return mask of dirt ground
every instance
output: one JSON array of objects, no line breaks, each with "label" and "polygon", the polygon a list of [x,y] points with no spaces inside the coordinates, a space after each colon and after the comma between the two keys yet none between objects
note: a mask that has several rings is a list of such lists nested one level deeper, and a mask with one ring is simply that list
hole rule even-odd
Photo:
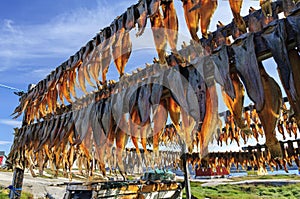
[{"label": "dirt ground", "polygon": [[[24,177],[23,185],[23,189],[24,191],[32,193],[34,195],[34,199],[43,198],[44,198],[47,193],[51,195],[53,197],[59,199],[63,198],[66,188],[65,184],[64,186],[63,184],[64,182],[68,182],[68,179],[59,177],[55,179],[50,179],[42,177],[37,177],[33,178],[30,174],[30,173],[25,172]],[[0,185],[4,187],[11,185],[12,181],[13,173],[11,172],[0,172]]]}]

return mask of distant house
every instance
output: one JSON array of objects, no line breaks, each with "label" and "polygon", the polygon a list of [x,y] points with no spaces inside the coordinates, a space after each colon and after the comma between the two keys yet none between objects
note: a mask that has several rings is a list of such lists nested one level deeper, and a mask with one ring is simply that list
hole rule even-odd
[{"label": "distant house", "polygon": [[5,153],[4,151],[0,151],[0,165],[4,164],[3,163],[3,161]]}]

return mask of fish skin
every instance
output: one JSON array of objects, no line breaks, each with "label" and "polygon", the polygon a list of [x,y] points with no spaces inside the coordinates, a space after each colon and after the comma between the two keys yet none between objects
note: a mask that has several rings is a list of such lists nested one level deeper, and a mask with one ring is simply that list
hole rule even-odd
[{"label": "fish skin", "polygon": [[275,130],[278,118],[279,118],[281,105],[282,105],[282,94],[281,90],[279,86],[273,78],[268,75],[264,68],[264,67],[261,62],[259,62],[259,66],[260,74],[262,78],[262,81],[266,100],[263,108],[258,114],[265,133],[266,140],[266,144],[273,158],[278,158],[276,157],[282,158],[282,155],[279,141],[276,137],[276,133]]},{"label": "fish skin", "polygon": [[200,24],[202,36],[205,38],[208,38],[208,34],[207,31],[210,24],[211,19],[216,9],[218,4],[217,1],[211,0],[201,0],[201,6],[199,10],[198,8],[198,11],[200,15]]},{"label": "fish skin", "polygon": [[101,120],[101,116],[98,112],[99,110],[99,106],[101,106],[102,101],[98,101],[100,102],[93,103],[91,110],[90,115],[91,126],[93,131],[93,136],[95,144],[99,147],[103,144],[104,144],[105,140],[101,139],[101,138],[105,138],[105,135],[103,131]]},{"label": "fish skin", "polygon": [[166,62],[166,57],[165,59],[166,53],[167,41],[167,37],[165,33],[165,28],[163,22],[163,18],[159,10],[157,13],[150,17],[151,27],[153,35],[155,45],[157,53],[158,53],[159,61],[161,64],[165,64]]},{"label": "fish skin", "polygon": [[141,86],[140,89],[137,99],[138,111],[141,121],[141,125],[143,126],[149,118],[150,116],[151,105],[150,103],[151,89],[149,84],[145,84]]},{"label": "fish skin", "polygon": [[98,40],[94,39],[88,42],[85,47],[85,50],[82,55],[82,59],[83,71],[85,79],[91,87],[95,88],[95,86],[93,82],[91,81],[90,74],[94,73],[91,67],[92,63],[94,60],[95,55],[95,51],[97,51],[95,43]]},{"label": "fish skin", "polygon": [[265,17],[269,17],[273,15],[272,13],[272,9],[271,2],[273,1],[267,0],[260,0],[260,5],[262,12],[262,13],[264,16]]},{"label": "fish skin", "polygon": [[205,82],[203,77],[195,67],[193,67],[188,69],[188,85],[186,91],[187,91],[186,95],[186,99],[188,104],[189,111],[188,112],[190,116],[192,116],[197,123],[202,123],[204,119],[205,113],[206,87]]},{"label": "fish skin", "polygon": [[100,85],[99,76],[100,71],[101,67],[101,58],[99,48],[100,39],[100,35],[98,33],[97,35],[93,42],[93,51],[92,51],[90,60],[88,64],[90,76],[93,78],[97,85]]},{"label": "fish skin", "polygon": [[151,89],[150,104],[151,102],[152,107],[154,107],[154,106],[159,104],[160,102],[163,90],[163,79],[164,77],[163,72],[157,77],[152,78],[152,82],[153,82]]},{"label": "fish skin", "polygon": [[218,21],[216,33],[216,35],[213,39],[215,43],[215,48],[219,47],[223,45],[230,45],[231,43],[230,39],[228,38],[230,37],[226,37],[222,31],[223,27],[225,27],[225,25],[220,21]]},{"label": "fish skin", "polygon": [[131,41],[129,32],[125,30],[124,19],[121,20],[121,22],[119,18],[118,23],[120,27],[121,25],[121,30],[119,26],[119,29],[115,37],[116,38],[114,43],[112,45],[112,53],[114,60],[114,62],[117,68],[118,72],[121,78],[124,74],[124,71],[127,63],[130,57],[132,50],[132,43]]},{"label": "fish skin", "polygon": [[228,53],[228,47],[224,45],[225,46],[222,46],[218,52],[213,54],[211,57],[216,66],[215,71],[215,78],[217,82],[221,85],[226,93],[230,96],[232,100],[235,98],[235,93],[232,81],[230,77],[230,69]]},{"label": "fish skin", "polygon": [[114,36],[112,35],[113,33],[110,28],[106,28],[100,32],[100,36],[101,44],[100,43],[99,48],[101,59],[101,67],[100,71],[102,75],[102,81],[99,83],[104,84],[106,83],[106,77],[109,67],[112,57],[110,46],[113,41],[114,37],[113,39]]},{"label": "fish skin", "polygon": [[218,105],[218,96],[216,91],[216,87],[214,79],[214,69],[215,71],[214,65],[210,59],[208,55],[201,66],[197,66],[197,70],[200,71],[202,66],[204,80],[206,84],[205,109],[205,114],[203,122],[201,128],[198,128],[198,139],[200,142],[200,153],[201,157],[204,157],[208,152],[208,145],[216,132],[217,132],[218,122],[219,124]]},{"label": "fish skin", "polygon": [[[293,78],[296,80],[297,80],[297,74],[299,74],[300,72],[300,67],[299,69],[300,61],[300,57],[298,53],[300,53],[295,49],[291,49],[289,52],[289,58],[291,63],[292,69]],[[294,111],[294,114],[298,128],[300,129],[300,101],[299,97],[295,100],[297,101],[293,101],[291,94],[286,90],[287,95],[289,102],[291,106]],[[300,85],[299,81],[296,81],[294,82],[297,95],[298,96],[300,96]]]},{"label": "fish skin", "polygon": [[169,69],[169,73],[165,74],[167,75],[167,84],[166,84],[170,90],[172,97],[187,113],[188,111],[188,107],[185,96],[184,90],[184,86],[182,80],[182,76],[180,72],[178,67],[173,67]]},{"label": "fish skin", "polygon": [[105,99],[102,106],[102,116],[101,121],[105,135],[108,136],[111,131],[112,131],[113,125],[112,113],[111,104],[111,99],[109,98],[107,99]]},{"label": "fish skin", "polygon": [[[267,45],[270,49],[274,58],[275,62],[277,63],[279,75],[284,88],[290,93],[293,101],[297,101],[296,100],[299,96],[297,95],[292,71],[292,67],[290,61],[288,57],[288,51],[285,43],[286,41],[287,36],[286,32],[285,21],[283,20],[279,20],[281,21],[277,21],[276,26],[271,26],[266,30],[264,34],[262,34],[263,39],[265,40]],[[265,33],[269,30],[268,29],[274,30],[273,31],[269,33]]]},{"label": "fish skin", "polygon": [[128,7],[126,12],[127,18],[126,17],[125,27],[126,31],[129,31],[135,27],[135,13],[136,5],[131,5],[133,6]]},{"label": "fish skin", "polygon": [[145,28],[147,24],[147,15],[148,13],[147,0],[140,0],[136,8],[138,14],[139,15],[135,14],[135,19],[138,25],[138,32],[136,34],[137,37],[142,35],[144,32]]},{"label": "fish skin", "polygon": [[245,90],[243,85],[240,80],[237,73],[233,72],[234,73],[231,73],[230,77],[234,87],[234,90],[236,94],[234,99],[233,99],[224,91],[222,91],[222,94],[223,100],[230,112],[236,124],[244,133],[249,134],[250,130],[248,126],[245,124],[244,119],[242,116],[243,113],[244,97]]},{"label": "fish skin", "polygon": [[124,73],[124,66],[122,62],[122,42],[125,32],[125,28],[123,25],[124,18],[126,18],[125,14],[122,15],[114,21],[114,38],[115,36],[114,42],[113,42],[111,47],[112,51],[112,55],[114,60],[115,65],[120,76],[121,77]]},{"label": "fish skin", "polygon": [[291,26],[294,33],[295,34],[297,43],[298,51],[300,51],[300,21],[299,17],[295,16],[289,16],[288,18],[287,16],[287,21],[290,26]]},{"label": "fish skin", "polygon": [[243,19],[240,14],[242,6],[243,0],[229,0],[230,5],[231,9],[234,19],[234,21],[238,28],[242,33],[246,33],[247,31],[247,27],[244,20]]},{"label": "fish skin", "polygon": [[85,94],[87,95],[88,93],[86,89],[85,81],[84,72],[84,66],[82,65],[80,65],[77,70],[77,74],[79,86],[80,88],[84,93]]},{"label": "fish skin", "polygon": [[62,85],[62,92],[67,101],[71,104],[73,102],[70,95],[69,86],[68,80],[69,72],[66,71],[63,76]]},{"label": "fish skin", "polygon": [[206,106],[205,108],[206,112],[203,123],[201,127],[200,133],[198,134],[200,142],[200,151],[201,157],[203,157],[208,154],[208,145],[212,138],[213,138],[218,121],[218,98],[215,85],[210,85],[212,86],[207,87],[206,96]]},{"label": "fish skin", "polygon": [[263,30],[262,18],[261,15],[258,15],[254,12],[257,10],[249,10],[249,17],[248,24],[249,32],[258,32]]},{"label": "fish skin", "polygon": [[157,154],[159,147],[159,139],[161,136],[163,129],[165,128],[168,116],[167,108],[167,104],[166,100],[161,100],[158,105],[155,112],[153,114],[153,120],[152,118],[153,124],[153,152]]},{"label": "fish skin", "polygon": [[91,80],[90,73],[91,73],[90,70],[91,72],[90,65],[86,65],[83,69],[83,71],[85,79],[92,88],[96,88],[94,84]]},{"label": "fish skin", "polygon": [[120,90],[119,92],[111,96],[112,100],[112,115],[116,124],[116,129],[120,128],[124,131],[128,130],[127,122],[126,122],[124,117],[125,113],[124,108],[124,103],[123,99],[125,98],[126,92],[125,90]]},{"label": "fish skin", "polygon": [[186,23],[189,30],[191,36],[194,41],[199,42],[200,40],[197,34],[197,33],[199,29],[199,25],[200,15],[198,11],[196,10],[190,11],[195,5],[199,4],[199,0],[195,0],[193,4],[193,0],[182,0],[183,4],[184,14]]},{"label": "fish skin", "polygon": [[[297,1],[289,0],[284,0],[282,1],[283,3],[283,8],[284,14],[286,17],[290,14],[292,10],[295,6],[295,3],[299,2],[296,0]],[[267,1],[267,2],[271,2],[269,1],[271,0]],[[260,0],[262,1],[264,0]]]},{"label": "fish skin", "polygon": [[60,122],[59,127],[58,125],[55,131],[57,133],[52,133],[51,135],[49,148],[51,148],[55,146],[59,139],[62,131],[62,129],[64,126],[65,124],[66,126],[67,122],[66,114],[60,117]]},{"label": "fish skin", "polygon": [[40,141],[38,146],[35,151],[37,151],[41,150],[44,145],[50,137],[52,131],[51,131],[55,125],[55,124],[54,120],[49,120],[48,122],[47,120],[45,127],[44,127],[42,136],[40,137]]},{"label": "fish skin", "polygon": [[135,84],[128,88],[127,91],[125,99],[125,108],[124,106],[125,110],[128,102],[128,110],[131,115],[133,110],[137,102],[137,98],[139,94],[140,87],[140,83],[136,83],[138,84]]},{"label": "fish skin", "polygon": [[69,83],[69,87],[71,95],[75,98],[77,97],[76,94],[75,87],[76,77],[76,73],[75,69],[71,70],[70,71],[70,75],[68,76],[69,80],[68,79]]},{"label": "fish skin", "polygon": [[54,140],[61,124],[62,117],[60,116],[58,116],[58,117],[54,119],[55,123],[53,129],[53,130],[50,135],[49,142],[50,143],[52,143]]},{"label": "fish skin", "polygon": [[122,131],[122,129],[118,129],[118,131],[116,133],[116,154],[117,164],[119,168],[121,174],[124,180],[125,178],[126,180],[126,173],[123,161],[123,154],[125,147],[127,143],[127,136],[126,132]]},{"label": "fish skin", "polygon": [[148,13],[148,17],[152,17],[154,15],[158,12],[159,12],[160,0],[147,0],[147,7]]},{"label": "fish skin", "polygon": [[180,107],[176,102],[172,96],[168,98],[167,103],[167,109],[171,119],[172,123],[174,126],[177,132],[181,139],[185,138],[181,131],[180,124]]},{"label": "fish skin", "polygon": [[261,78],[259,72],[256,56],[255,52],[254,43],[253,39],[254,37],[253,33],[249,33],[246,38],[240,39],[236,41],[232,47],[233,50],[235,54],[235,66],[238,71],[243,82],[246,88],[247,93],[249,97],[255,104],[257,110],[260,111],[263,107],[265,99],[264,98],[264,92]]},{"label": "fish skin", "polygon": [[88,133],[90,133],[89,131],[91,130],[90,117],[89,118],[91,110],[91,109],[93,106],[93,104],[89,104],[88,106],[83,109],[81,109],[83,112],[82,123],[81,121],[80,136],[81,140],[87,139],[91,139],[89,138],[87,138],[87,137]]},{"label": "fish skin", "polygon": [[161,6],[163,13],[163,17],[164,25],[167,37],[168,42],[170,46],[172,52],[177,53],[177,48],[176,50],[178,38],[178,28],[179,30],[178,23],[178,19],[176,11],[174,4],[174,1],[164,1],[166,2],[161,2]]}]

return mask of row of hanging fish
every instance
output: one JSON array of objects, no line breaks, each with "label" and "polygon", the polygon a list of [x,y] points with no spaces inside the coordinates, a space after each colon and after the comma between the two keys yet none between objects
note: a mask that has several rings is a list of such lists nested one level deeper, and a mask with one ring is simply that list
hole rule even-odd
[{"label": "row of hanging fish", "polygon": [[[138,3],[130,7],[120,16],[116,18],[110,26],[103,29],[90,41],[75,54],[54,71],[27,93],[20,98],[20,105],[15,109],[14,113],[18,118],[24,111],[27,119],[25,122],[30,123],[35,119],[43,118],[48,114],[56,114],[56,109],[60,104],[71,103],[77,98],[75,86],[79,88],[87,95],[86,82],[92,87],[100,86],[106,83],[106,76],[111,61],[113,60],[121,77],[124,73],[124,69],[132,52],[132,45],[130,40],[129,31],[138,25],[138,29],[137,36],[142,35],[147,23],[147,18],[150,18],[151,25],[155,43],[160,63],[167,63],[165,58],[167,42],[169,43],[172,52],[178,55],[176,47],[178,38],[178,20],[173,1],[147,0],[140,0]],[[217,1],[189,1],[183,1],[186,22],[194,40],[199,41],[197,34],[199,21],[201,25],[202,34],[207,38],[207,30],[212,16],[217,6]],[[233,14],[235,22],[241,33],[245,33],[245,23],[240,15],[242,1],[236,1],[232,0],[230,4]],[[98,80],[100,75],[102,76],[102,81]]]},{"label": "row of hanging fish", "polygon": [[277,131],[281,134],[282,134],[284,141],[286,138],[286,134],[288,134],[291,138],[293,134],[294,136],[294,138],[297,139],[297,134],[298,130],[297,121],[294,115],[293,109],[288,109],[286,105],[286,103],[284,103],[282,107],[282,112],[279,118],[279,120],[277,124]]},{"label": "row of hanging fish", "polygon": [[212,168],[216,169],[217,166],[224,167],[229,171],[232,166],[239,170],[240,169],[246,170],[250,167],[252,168],[263,169],[266,173],[267,169],[267,165],[272,170],[284,169],[288,173],[288,167],[293,167],[293,161],[300,170],[300,140],[297,140],[297,144],[298,148],[293,146],[296,141],[287,141],[285,144],[281,142],[282,158],[273,158],[269,150],[263,146],[257,146],[251,147],[249,146],[246,151],[232,152],[214,152],[210,153],[205,157],[201,159],[199,158],[199,154],[195,153],[188,155],[187,160],[195,167],[197,164],[199,169],[206,168]]},{"label": "row of hanging fish", "polygon": [[[147,17],[154,15],[157,12],[160,5],[160,1],[154,0],[142,0],[139,3],[128,8],[127,11],[120,16],[116,18],[110,26],[103,29],[90,41],[73,56],[71,57],[43,80],[39,82],[36,86],[21,97],[20,104],[15,110],[13,114],[16,114],[15,118],[19,116],[24,112],[29,112],[26,122],[29,123],[35,118],[39,119],[44,117],[48,114],[55,114],[59,103],[64,105],[65,102],[71,103],[77,98],[75,86],[81,89],[87,95],[86,81],[91,87],[106,85],[106,75],[108,71],[108,68],[112,60],[113,60],[121,77],[124,73],[124,69],[132,52],[132,45],[130,40],[129,31],[135,27],[138,23],[138,35],[142,34],[146,25]],[[102,75],[102,81],[99,81],[99,76]]]},{"label": "row of hanging fish", "polygon": [[[215,139],[217,142],[221,147],[224,141],[228,146],[230,140],[230,145],[234,141],[236,141],[237,145],[240,146],[240,139],[242,139],[245,145],[251,137],[255,138],[256,142],[259,142],[259,136],[264,137],[264,130],[259,118],[258,114],[254,106],[250,105],[250,106],[243,108],[243,125],[246,126],[242,131],[235,120],[233,115],[231,115],[229,111],[226,111],[224,115],[224,120],[225,126],[221,129],[217,129],[217,134],[215,135]],[[286,138],[286,134],[288,134],[290,138],[294,135],[293,138],[297,139],[298,133],[299,132],[295,117],[294,118],[292,110],[287,109],[285,102],[281,107],[280,116],[277,122],[277,132],[282,135],[284,141]]]},{"label": "row of hanging fish", "polygon": [[[167,62],[171,68],[157,64],[146,71],[155,71],[156,77],[145,73],[143,78],[137,74],[134,84],[125,85],[128,78],[124,78],[115,88],[115,93],[109,98],[103,98],[97,104],[102,104],[100,109],[93,106],[93,111],[98,110],[99,117],[104,117],[103,123],[106,134],[111,131],[112,122],[116,124],[115,133],[120,129],[131,129],[121,133],[129,133],[136,147],[140,141],[145,149],[147,141],[146,137],[149,133],[150,123],[153,122],[153,143],[155,151],[158,152],[158,143],[169,115],[176,130],[181,140],[185,140],[188,150],[192,151],[195,141],[203,155],[208,152],[207,147],[217,129],[219,123],[217,102],[218,98],[214,79],[222,86],[224,101],[232,115],[237,127],[244,131],[248,128],[242,116],[244,92],[244,84],[249,97],[253,101],[266,136],[266,144],[274,157],[280,156],[279,142],[275,136],[274,131],[280,111],[282,96],[279,86],[265,71],[261,63],[257,61],[255,53],[254,38],[253,33],[239,39],[230,46],[222,46],[214,55],[198,57],[202,53],[200,45],[194,45],[193,52],[188,54],[195,65],[187,67],[182,67],[174,55],[168,57]],[[283,37],[286,33],[284,29],[286,25],[293,25],[293,20],[299,19],[293,15],[285,19],[279,20],[265,29],[273,28],[271,32],[262,32],[262,37],[273,53],[276,62],[286,54],[278,54],[273,48],[273,44],[282,45],[279,50],[288,51],[284,42],[267,42]],[[288,95],[289,101],[297,119],[297,103]],[[299,54],[295,53],[296,49],[292,49],[287,56],[294,55],[293,63],[299,59]],[[165,86],[169,89],[170,96],[165,99],[161,98]],[[230,53],[234,53],[234,64],[229,62]],[[286,68],[291,68],[290,73],[294,74],[295,67],[290,66],[288,62]],[[291,86],[299,86],[296,81],[288,81]],[[283,82],[286,74],[279,70]],[[82,133],[86,134],[86,125],[83,129]],[[131,119],[124,117],[129,113]],[[84,110],[92,107],[91,103]],[[281,33],[273,35],[273,31]],[[291,92],[285,86],[287,93]],[[75,113],[84,112],[79,110]],[[291,33],[295,34],[296,29]]]},{"label": "row of hanging fish", "polygon": [[[256,59],[257,49],[261,49],[265,46],[270,49],[275,61],[278,65],[278,72],[283,86],[288,96],[288,100],[291,105],[291,110],[298,109],[297,105],[299,101],[297,97],[293,98],[292,95],[299,96],[299,82],[293,80],[293,76],[299,72],[296,65],[300,63],[298,51],[298,47],[290,49],[287,48],[288,36],[294,35],[295,40],[300,33],[296,26],[297,20],[299,13],[298,8],[285,19],[279,20],[275,20],[263,29],[263,22],[254,20],[255,15],[249,15],[248,27],[256,27],[255,31],[256,38],[260,38],[261,42],[253,43],[252,33],[240,36],[231,46],[225,46],[219,47],[218,51],[212,55],[215,63],[219,70],[221,79],[216,78],[217,82],[223,81],[223,99],[233,118],[236,127],[240,129],[241,135],[245,136],[253,133],[256,138],[258,134],[264,132],[266,137],[266,143],[270,151],[273,156],[281,156],[279,144],[275,132],[277,121],[281,113],[282,95],[279,85],[273,78],[268,75],[262,63]],[[249,126],[249,119],[249,115],[246,110],[243,118],[243,103],[245,89],[247,92],[248,96],[254,103],[257,118],[261,121],[261,126],[256,122]],[[293,116],[295,123],[299,123],[299,114],[295,110]],[[233,64],[228,64],[229,58],[234,55]],[[221,44],[226,44],[227,38],[223,37]],[[290,28],[288,32],[285,29]]]},{"label": "row of hanging fish", "polygon": [[[129,135],[136,147],[140,163],[142,158],[139,154],[137,143],[141,142],[144,149],[147,143],[147,135],[152,131],[154,153],[158,152],[159,141],[169,115],[176,130],[181,140],[185,140],[187,146],[190,152],[196,139],[202,155],[208,153],[208,145],[217,129],[219,123],[216,86],[215,80],[223,87],[224,100],[236,123],[241,130],[248,127],[243,123],[242,113],[244,90],[246,90],[249,97],[253,101],[266,136],[266,143],[273,158],[282,156],[279,143],[274,134],[275,125],[280,114],[282,95],[278,85],[265,71],[261,63],[257,61],[255,53],[254,35],[250,34],[240,38],[230,46],[224,46],[211,56],[199,56],[203,51],[195,44],[192,53],[187,54],[194,66],[183,67],[175,55],[167,57],[167,63],[171,68],[157,64],[157,76],[147,76],[143,79],[137,78],[135,84],[124,86],[127,78],[116,85],[115,92],[109,97],[88,105],[83,109],[71,112],[77,122],[68,122],[63,125],[61,121],[66,121],[66,114],[61,115],[59,119],[52,123],[47,120],[26,127],[12,151],[20,152],[28,140],[23,138],[30,135],[35,125],[42,129],[43,134],[39,135],[40,142],[37,147],[41,148],[47,143],[52,139],[66,140],[65,133],[60,132],[59,137],[52,135],[63,129],[66,133],[67,123],[73,124],[72,128],[75,136],[73,143],[91,147],[93,142],[98,146],[106,146],[106,157],[111,158],[111,148],[114,142],[118,145],[117,159],[121,160],[121,155],[126,143],[126,136]],[[286,44],[288,37],[285,26],[292,27],[290,32],[296,39],[299,34],[296,24],[299,19],[296,14],[290,16],[285,19],[275,21],[261,33],[264,42],[271,50],[277,64],[283,85],[288,95],[288,99],[294,112],[295,119],[299,122],[298,102],[299,86],[298,82],[293,79],[299,60],[298,47],[288,51]],[[100,150],[96,153],[103,170],[104,151]],[[168,86],[169,97],[162,99],[163,88]],[[230,53],[234,53],[234,63],[229,62]],[[118,161],[120,170],[125,171],[122,161]],[[153,130],[149,130],[151,121],[154,125]],[[124,116],[129,113],[130,120]],[[281,64],[287,67],[280,69]],[[87,150],[89,155],[91,150]]]},{"label": "row of hanging fish", "polygon": [[[124,161],[125,169],[127,174],[133,174],[138,171],[141,171],[142,168],[145,167],[146,163],[146,157],[144,157],[145,153],[143,151],[142,154],[143,160],[142,165],[139,161],[138,156],[135,148],[131,150],[130,149],[126,149],[126,153],[125,153],[123,161]],[[180,162],[181,152],[171,151],[160,151],[159,154],[160,160],[152,166],[158,168],[179,168],[180,166]],[[149,151],[150,155],[153,153]],[[116,165],[116,164],[117,163],[113,164]]]}]

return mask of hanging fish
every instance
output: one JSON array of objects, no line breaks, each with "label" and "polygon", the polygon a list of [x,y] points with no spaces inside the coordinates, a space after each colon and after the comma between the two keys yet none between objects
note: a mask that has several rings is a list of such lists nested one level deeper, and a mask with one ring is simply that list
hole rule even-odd
[{"label": "hanging fish", "polygon": [[249,18],[248,23],[249,32],[258,32],[263,30],[262,17],[262,16],[255,13],[258,13],[255,9],[251,8],[249,10],[249,16],[248,14]]},{"label": "hanging fish", "polygon": [[178,19],[175,8],[173,0],[169,1],[162,1],[161,3],[161,7],[163,12],[163,16],[164,26],[166,33],[168,42],[173,53],[177,53],[177,47],[176,49],[178,38]]},{"label": "hanging fish", "polygon": [[137,13],[139,14],[135,14],[135,19],[138,25],[138,32],[136,34],[137,37],[142,35],[144,32],[147,22],[147,17],[148,11],[147,4],[147,0],[139,0],[139,2],[136,7]]},{"label": "hanging fish", "polygon": [[208,30],[210,23],[212,17],[216,9],[218,4],[217,1],[211,0],[201,0],[200,7],[201,8],[197,11],[200,13],[200,24],[202,36],[207,39],[208,37]]},{"label": "hanging fish", "polygon": [[225,36],[227,35],[224,35],[223,31],[222,31],[225,26],[221,21],[218,21],[216,33],[216,36],[213,38],[215,43],[215,48],[219,47],[223,45],[230,45],[231,43],[230,39],[228,39],[230,38]]},{"label": "hanging fish", "polygon": [[[200,151],[201,157],[204,157],[208,152],[208,145],[212,138],[213,138],[214,134],[216,131],[217,125],[219,121],[218,110],[218,96],[216,91],[216,87],[213,76],[214,76],[214,66],[211,61],[209,57],[207,58],[205,62],[202,63],[204,64],[197,67],[203,67],[203,73],[207,88],[206,89],[205,113],[204,121],[203,121],[199,135],[200,144]],[[201,71],[201,68],[197,70]]]},{"label": "hanging fish", "polygon": [[[62,82],[61,87],[62,90],[61,91],[66,99],[70,104],[73,102],[70,95],[70,91],[69,89],[70,87],[69,83],[68,78],[70,75],[69,71],[65,71],[65,73],[64,73]],[[56,105],[56,102],[55,103]]]},{"label": "hanging fish", "polygon": [[125,30],[126,21],[127,17],[126,13],[125,13],[119,17],[114,23],[114,28],[115,40],[112,44],[112,53],[114,60],[114,62],[117,68],[120,77],[123,76],[125,67],[131,54],[132,48],[132,44],[130,38],[129,32]]},{"label": "hanging fish", "polygon": [[265,32],[262,36],[265,40],[268,46],[271,50],[272,54],[274,57],[274,59],[278,65],[278,69],[284,88],[290,93],[293,100],[295,101],[298,97],[296,91],[293,76],[292,67],[290,61],[288,57],[288,53],[286,45],[286,37],[287,37],[285,28],[284,21],[280,20],[282,21],[278,21],[276,26],[270,26]]},{"label": "hanging fish", "polygon": [[101,85],[106,84],[106,76],[108,71],[112,56],[111,54],[110,45],[112,44],[113,40],[113,33],[110,27],[107,27],[100,32],[100,36],[101,44],[98,46],[101,58],[101,62],[100,64],[101,68],[100,69],[102,76],[102,81],[99,83],[103,84]]},{"label": "hanging fish", "polygon": [[165,64],[166,62],[166,57],[165,59],[166,54],[167,38],[166,34],[165,33],[165,28],[163,22],[163,18],[160,12],[161,11],[159,11],[154,14],[154,15],[150,17],[151,27],[153,35],[155,45],[158,55],[160,64]]},{"label": "hanging fish", "polygon": [[[295,3],[297,3],[297,0],[296,1],[290,0],[285,0],[281,1],[283,2],[282,8],[283,7],[284,14],[286,17],[290,14],[292,10],[295,6]],[[271,2],[268,2],[271,0],[267,0],[267,1],[270,5]],[[264,0],[259,0],[262,1]]]},{"label": "hanging fish", "polygon": [[234,19],[234,21],[240,31],[242,31],[242,33],[246,33],[247,32],[246,28],[247,28],[245,23],[243,19],[240,14],[242,6],[243,0],[229,0],[230,6]]},{"label": "hanging fish", "polygon": [[112,99],[108,98],[103,101],[103,103],[101,113],[102,117],[101,120],[104,132],[105,132],[106,136],[108,136],[108,133],[112,131],[113,125],[112,113],[111,104],[111,100]]},{"label": "hanging fish", "polygon": [[292,15],[288,17],[287,16],[287,20],[288,24],[292,27],[292,30],[295,36],[295,38],[297,42],[298,53],[300,50],[300,27],[299,23],[300,25],[300,20],[298,16],[294,16]]},{"label": "hanging fish", "polygon": [[275,130],[277,121],[279,117],[281,104],[282,104],[282,94],[279,86],[274,79],[269,76],[266,72],[261,62],[259,62],[259,67],[260,73],[262,80],[265,96],[265,103],[263,108],[259,113],[258,111],[258,115],[263,126],[266,138],[266,144],[273,158],[280,157],[282,157],[281,151],[280,144],[277,139],[276,136]]},{"label": "hanging fish", "polygon": [[98,35],[93,39],[92,43],[93,47],[92,49],[93,49],[89,56],[89,60],[87,62],[88,73],[89,73],[92,78],[93,78],[96,83],[98,87],[100,86],[99,75],[101,67],[101,59],[100,52],[98,47],[101,41],[100,36],[100,34],[96,34]]},{"label": "hanging fish", "polygon": [[69,73],[68,79],[69,83],[69,87],[71,95],[76,99],[77,98],[75,88],[76,77],[76,73],[75,69],[71,69]]},{"label": "hanging fish", "polygon": [[160,0],[147,0],[148,18],[149,16],[150,18],[158,12],[159,12]]},{"label": "hanging fish", "polygon": [[247,37],[237,40],[232,47],[233,50],[235,54],[235,65],[240,75],[241,79],[244,83],[246,88],[246,90],[250,99],[255,102],[256,109],[259,111],[263,108],[264,102],[264,92],[261,78],[259,72],[255,51],[253,37],[254,39],[254,35],[252,33],[247,35]]},{"label": "hanging fish", "polygon": [[86,51],[84,55],[83,55],[84,57],[82,65],[84,66],[83,71],[85,79],[91,87],[95,88],[95,86],[93,82],[91,81],[90,74],[91,70],[90,67],[91,65],[89,64],[90,62],[95,56],[93,53],[94,53],[94,47],[95,49],[93,42],[94,44],[94,40],[90,40],[87,44]]},{"label": "hanging fish", "polygon": [[135,17],[136,5],[132,5],[131,7],[127,8],[126,15],[127,16],[125,24],[125,28],[128,32],[129,31],[135,27],[135,21],[136,23]]},{"label": "hanging fish", "polygon": [[137,105],[139,114],[141,121],[141,125],[145,125],[144,124],[148,119],[150,115],[150,111],[151,105],[150,103],[151,89],[149,84],[143,84],[140,88],[140,90],[138,94]]},{"label": "hanging fish", "polygon": [[197,33],[199,29],[199,25],[200,15],[198,11],[199,10],[191,10],[194,6],[198,5],[199,1],[200,0],[182,0],[183,4],[183,5],[185,20],[191,36],[194,41],[199,42],[200,40],[197,34]]},{"label": "hanging fish", "polygon": [[230,66],[228,52],[228,47],[224,45],[218,50],[218,51],[211,56],[212,59],[216,66],[215,70],[215,74],[216,82],[218,82],[223,88],[227,95],[231,97],[232,100],[234,100],[235,96],[235,92],[232,80],[231,79],[230,70]]}]

